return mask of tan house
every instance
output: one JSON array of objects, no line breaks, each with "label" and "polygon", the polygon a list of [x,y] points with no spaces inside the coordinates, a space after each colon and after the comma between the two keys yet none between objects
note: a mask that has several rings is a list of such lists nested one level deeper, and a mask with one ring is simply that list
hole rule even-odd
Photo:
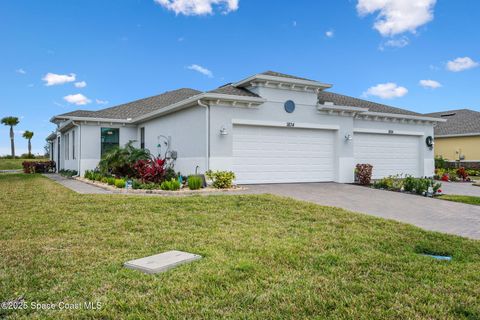
[{"label": "tan house", "polygon": [[441,156],[446,159],[452,161],[456,161],[475,162],[480,161],[480,112],[467,109],[462,109],[458,110],[454,110],[427,114],[427,116],[435,117],[439,117],[448,121],[437,123],[435,130],[435,156]]}]

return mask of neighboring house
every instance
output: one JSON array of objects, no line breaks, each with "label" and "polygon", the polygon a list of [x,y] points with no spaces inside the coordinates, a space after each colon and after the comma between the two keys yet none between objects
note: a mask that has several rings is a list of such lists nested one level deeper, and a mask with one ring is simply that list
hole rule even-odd
[{"label": "neighboring house", "polygon": [[456,161],[469,161],[476,162],[480,161],[480,112],[466,109],[461,109],[427,114],[427,116],[435,117],[439,117],[448,121],[438,124],[435,128],[435,156],[441,156],[447,160]]},{"label": "neighboring house", "polygon": [[432,148],[426,145],[425,140],[434,134],[434,125],[442,120],[401,109],[337,94],[326,90],[332,86],[320,82],[269,71],[205,92],[189,89],[181,89],[125,104],[97,111],[79,110],[55,116],[50,120],[58,126],[56,134],[49,137],[53,159],[57,161],[59,169],[72,169],[82,172],[96,167],[102,155],[111,148],[134,140],[136,146],[149,149],[153,154],[175,158],[175,170],[186,174],[208,170],[234,170],[239,184],[260,183],[314,182],[332,181],[354,182],[354,170],[357,163],[371,163],[374,167],[374,178],[395,174],[407,174],[415,176],[432,176],[434,172],[434,156]]}]

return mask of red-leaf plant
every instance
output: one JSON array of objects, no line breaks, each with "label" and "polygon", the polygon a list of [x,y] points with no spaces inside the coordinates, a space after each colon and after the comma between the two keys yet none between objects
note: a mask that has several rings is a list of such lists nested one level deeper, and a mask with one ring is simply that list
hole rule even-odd
[{"label": "red-leaf plant", "polygon": [[463,167],[459,167],[461,168],[458,168],[456,172],[458,177],[462,179],[463,181],[467,181],[469,176],[465,168]]},{"label": "red-leaf plant", "polygon": [[150,182],[151,183],[159,183],[163,181],[165,176],[165,160],[157,157],[153,157],[152,159],[146,160],[140,160],[135,163],[134,168],[136,172],[138,178],[144,183]]}]

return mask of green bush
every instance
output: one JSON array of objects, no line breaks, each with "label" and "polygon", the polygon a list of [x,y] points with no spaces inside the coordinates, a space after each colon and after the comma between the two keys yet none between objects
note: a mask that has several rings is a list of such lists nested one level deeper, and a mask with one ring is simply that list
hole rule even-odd
[{"label": "green bush", "polygon": [[101,180],[102,183],[108,183],[108,178],[106,177],[102,177]]},{"label": "green bush", "polygon": [[88,170],[87,169],[84,173],[84,178],[90,180],[92,179],[92,173],[93,175],[92,171]]},{"label": "green bush", "polygon": [[203,183],[203,181],[201,177],[199,176],[193,175],[188,177],[187,182],[188,186],[190,190],[197,190],[201,188]]},{"label": "green bush", "polygon": [[160,186],[160,187],[162,190],[171,191],[179,190],[180,188],[180,183],[179,181],[175,179],[170,179],[172,180],[164,181]]},{"label": "green bush", "polygon": [[126,184],[125,180],[123,179],[115,179],[115,187],[120,188],[125,188]]},{"label": "green bush", "polygon": [[107,181],[108,185],[115,185],[115,180],[117,180],[113,177],[109,177],[108,179],[107,177]]},{"label": "green bush", "polygon": [[212,186],[215,188],[220,189],[224,189],[231,188],[233,183],[234,178],[235,180],[235,175],[233,172],[229,171],[215,171],[208,170],[205,174],[208,178],[212,180]]},{"label": "green bush", "polygon": [[117,176],[126,177],[133,177],[137,174],[134,169],[134,166],[138,160],[150,160],[150,154],[148,150],[135,148],[133,145],[133,142],[129,142],[123,147],[117,147],[112,149],[103,155],[102,159],[99,163],[99,167],[100,171],[104,174],[112,174]]},{"label": "green bush", "polygon": [[441,156],[437,156],[436,158],[435,156],[435,168],[440,169],[445,169],[447,161]]},{"label": "green bush", "polygon": [[65,169],[63,169],[59,171],[59,174],[65,177],[72,177],[78,175],[78,172],[75,170]]},{"label": "green bush", "polygon": [[137,179],[133,179],[132,182],[132,189],[137,190],[137,189],[141,189],[141,184]]},{"label": "green bush", "polygon": [[97,181],[101,181],[103,177],[104,176],[100,173],[95,173],[94,176],[94,180]]}]

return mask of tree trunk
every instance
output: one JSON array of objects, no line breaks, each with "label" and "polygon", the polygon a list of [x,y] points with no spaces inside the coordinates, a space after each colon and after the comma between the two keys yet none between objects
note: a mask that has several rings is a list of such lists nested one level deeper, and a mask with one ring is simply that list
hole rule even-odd
[{"label": "tree trunk", "polygon": [[13,159],[15,156],[15,152],[14,137],[14,133],[13,126],[10,126],[10,132],[11,148],[11,152]]},{"label": "tree trunk", "polygon": [[31,157],[31,139],[28,139],[28,153]]}]

